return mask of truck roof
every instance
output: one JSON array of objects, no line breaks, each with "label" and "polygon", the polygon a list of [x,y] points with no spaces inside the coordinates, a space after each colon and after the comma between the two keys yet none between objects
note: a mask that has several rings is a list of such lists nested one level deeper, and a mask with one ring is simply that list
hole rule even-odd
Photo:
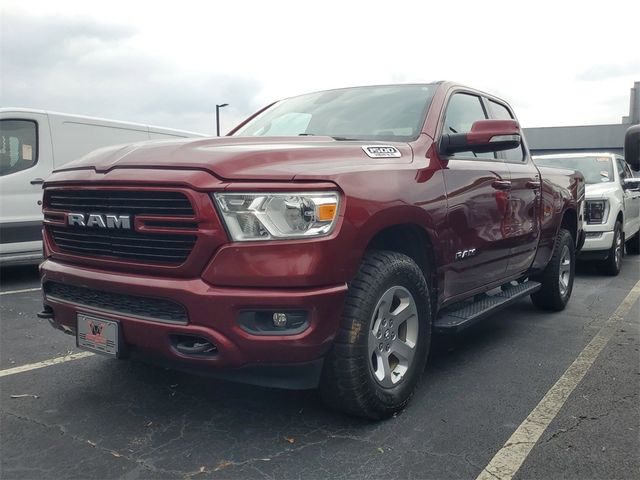
[{"label": "truck roof", "polygon": [[532,156],[533,159],[542,158],[578,158],[588,156],[610,156],[608,157],[622,156],[611,152],[586,151],[588,152],[567,153],[555,154],[550,154],[536,155]]}]

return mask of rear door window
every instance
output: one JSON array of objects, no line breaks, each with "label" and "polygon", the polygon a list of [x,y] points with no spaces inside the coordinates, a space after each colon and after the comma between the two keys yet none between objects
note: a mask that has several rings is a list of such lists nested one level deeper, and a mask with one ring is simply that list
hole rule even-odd
[{"label": "rear door window", "polygon": [[[513,120],[514,118],[509,109],[504,105],[489,99],[489,104],[492,111],[492,118],[502,120]],[[523,146],[521,146],[511,149],[503,151],[502,154],[507,162],[522,163],[524,159]]]},{"label": "rear door window", "polygon": [[[484,120],[488,118],[481,101],[480,97],[471,94],[461,93],[456,93],[450,98],[445,115],[443,134],[458,133],[466,133],[470,131],[473,123],[478,120]],[[450,156],[453,158],[462,158],[477,157],[495,159],[495,154],[491,152],[483,153],[461,152]]]},{"label": "rear door window", "polygon": [[24,120],[2,119],[0,122],[0,176],[4,176],[30,168],[36,164],[38,152],[37,145],[37,126],[36,122],[29,120]]}]

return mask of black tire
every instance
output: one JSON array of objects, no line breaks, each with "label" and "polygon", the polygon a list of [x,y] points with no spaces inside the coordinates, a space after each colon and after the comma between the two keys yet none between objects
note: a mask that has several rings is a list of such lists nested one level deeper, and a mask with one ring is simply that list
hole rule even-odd
[{"label": "black tire", "polygon": [[617,276],[621,270],[622,258],[624,252],[623,241],[622,225],[619,221],[615,223],[614,232],[614,236],[611,248],[609,249],[607,258],[601,262],[601,271],[608,275]]},{"label": "black tire", "polygon": [[[551,311],[560,311],[565,308],[571,295],[574,281],[575,271],[575,246],[573,238],[569,231],[565,229],[560,229],[555,242],[552,257],[543,272],[539,275],[532,277],[532,280],[540,282],[542,286],[540,290],[530,296],[534,305],[541,309]],[[566,279],[566,285],[564,288],[560,278],[565,272],[569,277],[562,277]],[[570,265],[565,264],[567,259]]]},{"label": "black tire", "polygon": [[625,242],[626,253],[634,255],[640,254],[640,232],[638,232]]},{"label": "black tire", "polygon": [[[375,420],[387,418],[405,408],[414,392],[425,367],[430,347],[432,318],[428,283],[418,265],[408,256],[395,252],[380,250],[372,250],[365,255],[354,280],[350,283],[340,327],[332,347],[325,360],[320,386],[321,395],[327,404],[334,408],[350,414]],[[395,289],[399,292],[409,292],[416,313],[410,316],[412,328],[417,324],[417,334],[414,329],[413,356],[401,377],[391,368],[385,377],[389,383],[395,374],[400,379],[390,387],[384,387],[376,377],[374,367],[377,351],[370,352],[370,334],[382,334],[382,307],[379,302]],[[400,326],[403,322],[409,326],[409,319],[397,321],[391,342],[407,341],[407,325],[403,340]],[[388,357],[387,366],[393,363],[393,351],[386,343],[380,354],[386,349]],[[392,294],[388,309],[393,309],[392,305],[396,298]],[[385,325],[393,326],[393,322],[385,319]],[[383,335],[388,335],[388,328]],[[398,307],[391,314],[398,311]]]}]

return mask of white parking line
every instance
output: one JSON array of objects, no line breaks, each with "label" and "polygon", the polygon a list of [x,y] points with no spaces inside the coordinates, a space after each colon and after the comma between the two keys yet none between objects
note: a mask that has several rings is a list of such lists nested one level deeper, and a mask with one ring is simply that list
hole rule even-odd
[{"label": "white parking line", "polygon": [[41,290],[41,286],[36,288],[20,289],[21,290],[6,291],[0,292],[0,296],[5,295],[21,293],[32,292]]},{"label": "white parking line", "polygon": [[51,359],[45,360],[41,362],[34,363],[11,368],[0,371],[0,377],[3,377],[33,370],[42,368],[67,362],[88,357],[96,355],[93,353],[85,351],[68,355]]},{"label": "white parking line", "polygon": [[572,392],[584,377],[600,353],[609,341],[640,295],[640,282],[639,280],[613,314],[565,372],[503,446],[479,475],[476,480],[507,480],[513,478],[531,451],[546,429],[556,416]]}]

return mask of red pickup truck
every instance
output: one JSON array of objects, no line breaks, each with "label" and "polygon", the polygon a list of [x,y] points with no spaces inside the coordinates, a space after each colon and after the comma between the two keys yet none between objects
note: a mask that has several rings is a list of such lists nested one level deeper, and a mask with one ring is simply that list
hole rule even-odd
[{"label": "red pickup truck", "polygon": [[498,97],[451,83],[357,87],[313,93],[279,101],[256,113],[223,138],[151,142],[101,149],[56,171],[44,184],[45,260],[41,267],[45,308],[41,314],[55,327],[75,336],[78,346],[121,358],[135,357],[195,372],[208,372],[231,379],[288,388],[318,388],[329,404],[353,414],[376,419],[388,417],[406,406],[425,367],[433,331],[455,332],[527,295],[543,310],[563,310],[572,293],[575,254],[584,240],[582,227],[584,180],[575,171],[539,168],[533,163],[512,109]]}]

